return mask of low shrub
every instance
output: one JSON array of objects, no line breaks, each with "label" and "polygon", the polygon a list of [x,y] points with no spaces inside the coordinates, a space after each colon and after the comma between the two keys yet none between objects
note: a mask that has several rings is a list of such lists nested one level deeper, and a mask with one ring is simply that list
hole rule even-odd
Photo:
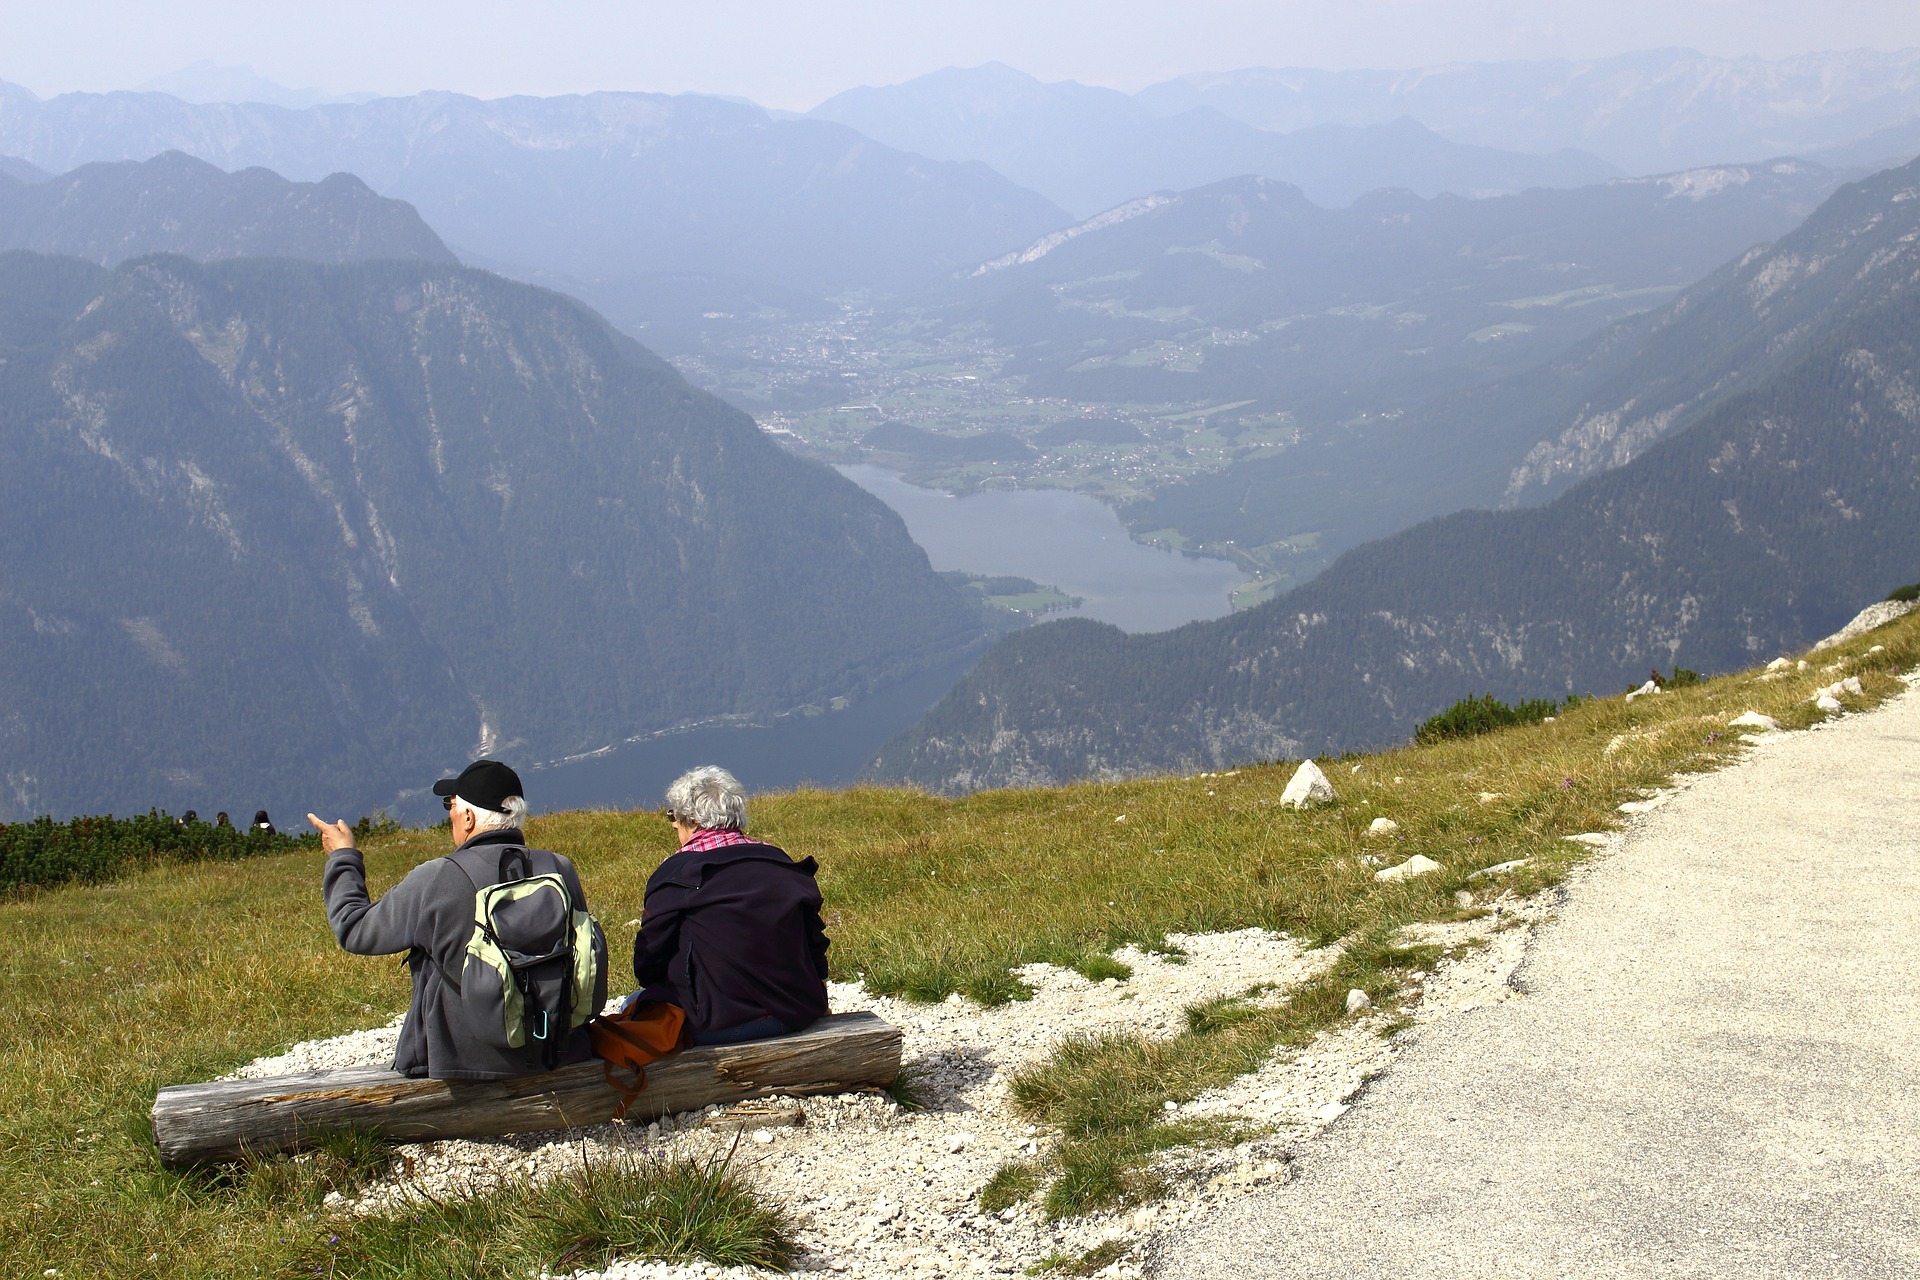
[{"label": "low shrub", "polygon": [[[48,816],[0,826],[0,892],[53,886],[69,882],[96,883],[155,862],[188,862],[247,858],[318,846],[317,832],[297,836],[176,819],[158,810],[137,817],[87,816],[59,822]],[[364,837],[377,827],[364,817],[355,830]]]},{"label": "low shrub", "polygon": [[1485,734],[1505,727],[1536,723],[1560,711],[1562,705],[1550,699],[1529,699],[1510,706],[1489,694],[1464,698],[1420,724],[1415,731],[1415,742],[1424,744]]},{"label": "low shrub", "polygon": [[1920,600],[1920,582],[1899,587],[1889,593],[1886,598],[1887,602],[1912,603]]}]

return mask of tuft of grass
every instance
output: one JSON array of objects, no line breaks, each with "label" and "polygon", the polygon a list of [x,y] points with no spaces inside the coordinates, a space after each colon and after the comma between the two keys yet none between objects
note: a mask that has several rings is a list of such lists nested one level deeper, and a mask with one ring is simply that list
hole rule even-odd
[{"label": "tuft of grass", "polygon": [[429,1201],[413,1209],[388,1214],[327,1220],[308,1230],[296,1257],[296,1269],[349,1276],[465,1280],[469,1277],[513,1277],[601,1268],[621,1256],[787,1270],[796,1251],[792,1228],[782,1211],[761,1202],[732,1172],[729,1156],[705,1161],[628,1157],[601,1165],[585,1164],[571,1174],[542,1183],[521,1180],[489,1194]]},{"label": "tuft of grass", "polygon": [[1002,1165],[981,1189],[977,1197],[984,1212],[998,1213],[1029,1198],[1040,1188],[1042,1181],[1041,1173],[1035,1166],[1025,1163],[1008,1163]]},{"label": "tuft of grass", "polygon": [[1091,982],[1100,982],[1110,978],[1122,981],[1129,979],[1134,974],[1131,967],[1109,955],[1096,953],[1079,960],[1072,967]]},{"label": "tuft of grass", "polygon": [[895,1079],[887,1085],[885,1091],[890,1099],[904,1110],[914,1112],[926,1110],[928,1105],[919,1088],[923,1073],[912,1065],[903,1064]]},{"label": "tuft of grass", "polygon": [[1130,1249],[1127,1241],[1114,1239],[1095,1246],[1077,1257],[1056,1252],[1027,1268],[1025,1274],[1036,1276],[1052,1273],[1074,1276],[1092,1276],[1121,1259]]}]

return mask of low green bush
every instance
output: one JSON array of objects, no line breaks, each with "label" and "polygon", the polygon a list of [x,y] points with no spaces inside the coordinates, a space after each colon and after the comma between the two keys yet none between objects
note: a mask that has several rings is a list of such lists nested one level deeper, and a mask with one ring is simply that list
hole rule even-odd
[{"label": "low green bush", "polygon": [[1892,602],[1911,603],[1920,600],[1920,582],[1899,587],[1888,594],[1885,601]]},{"label": "low green bush", "polygon": [[1529,699],[1510,706],[1489,694],[1465,698],[1419,724],[1415,733],[1415,742],[1424,744],[1485,734],[1501,728],[1539,722],[1561,710],[1561,704],[1549,699]]},{"label": "low green bush", "polygon": [[[89,816],[58,822],[49,816],[0,826],[0,893],[53,886],[70,882],[97,883],[156,862],[185,862],[240,859],[318,846],[317,832],[298,836],[177,819],[159,810],[135,817]],[[363,836],[376,830],[371,820],[362,819],[355,829]]]}]

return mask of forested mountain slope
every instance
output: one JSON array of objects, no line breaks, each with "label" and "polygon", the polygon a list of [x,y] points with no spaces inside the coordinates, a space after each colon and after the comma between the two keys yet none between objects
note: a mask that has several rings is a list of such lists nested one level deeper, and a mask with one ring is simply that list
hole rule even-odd
[{"label": "forested mountain slope", "polygon": [[774,120],[757,107],[702,96],[617,93],[487,100],[440,92],[294,110],[260,104],[189,104],[161,93],[66,94],[42,102],[18,87],[0,86],[0,149],[57,172],[95,160],[144,159],[174,149],[231,170],[259,164],[298,181],[349,171],[383,195],[408,201],[463,257],[517,273],[560,276],[615,297],[651,273],[696,273],[817,292],[904,288],[1005,251],[1071,219],[1047,200],[978,165],[941,163],[891,149],[840,125],[818,120]]},{"label": "forested mountain slope", "polygon": [[1920,161],[1842,187],[1793,231],[1726,264],[1657,311],[1623,320],[1532,369],[1379,416],[1270,459],[1257,459],[1166,489],[1125,513],[1133,529],[1178,528],[1193,539],[1256,546],[1311,534],[1323,551],[1344,549],[1436,515],[1470,506],[1537,502],[1581,478],[1628,461],[1663,435],[1687,427],[1727,394],[1772,375],[1852,312],[1909,289],[1920,266]]},{"label": "forested mountain slope", "polygon": [[242,257],[289,257],[330,262],[395,259],[450,263],[457,259],[409,205],[378,196],[355,176],[338,172],[316,183],[295,183],[261,167],[230,173],[179,152],[168,152],[148,160],[90,163],[58,177],[23,181],[0,173],[0,251],[15,249],[76,256],[106,265],[157,252],[174,252],[202,260]]},{"label": "forested mountain slope", "polygon": [[1505,697],[1619,692],[1658,665],[1724,671],[1808,642],[1842,624],[1861,601],[1911,578],[1920,559],[1920,274],[1908,267],[1801,343],[1787,362],[1623,467],[1588,480],[1541,508],[1450,515],[1349,552],[1315,581],[1249,612],[1156,635],[1132,636],[1083,620],[1046,624],[1002,641],[919,726],[884,749],[875,772],[947,790],[1217,766],[1261,758],[1327,753],[1404,738],[1420,720],[1462,696],[1487,691]]},{"label": "forested mountain slope", "polygon": [[430,264],[138,259],[111,271],[70,258],[0,255],[0,816],[174,807],[365,811],[489,748],[523,763],[602,746],[633,734],[720,715],[760,716],[858,693],[972,645],[982,631],[972,607],[935,576],[896,515],[827,468],[798,460],[573,300],[477,271]]}]

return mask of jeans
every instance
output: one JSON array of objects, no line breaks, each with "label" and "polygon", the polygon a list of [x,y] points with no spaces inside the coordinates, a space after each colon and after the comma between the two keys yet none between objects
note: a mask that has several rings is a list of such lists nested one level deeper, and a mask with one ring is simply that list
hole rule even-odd
[{"label": "jeans", "polygon": [[791,1029],[779,1019],[768,1016],[729,1028],[709,1030],[695,1033],[692,1043],[696,1046],[725,1045],[792,1034]]}]

